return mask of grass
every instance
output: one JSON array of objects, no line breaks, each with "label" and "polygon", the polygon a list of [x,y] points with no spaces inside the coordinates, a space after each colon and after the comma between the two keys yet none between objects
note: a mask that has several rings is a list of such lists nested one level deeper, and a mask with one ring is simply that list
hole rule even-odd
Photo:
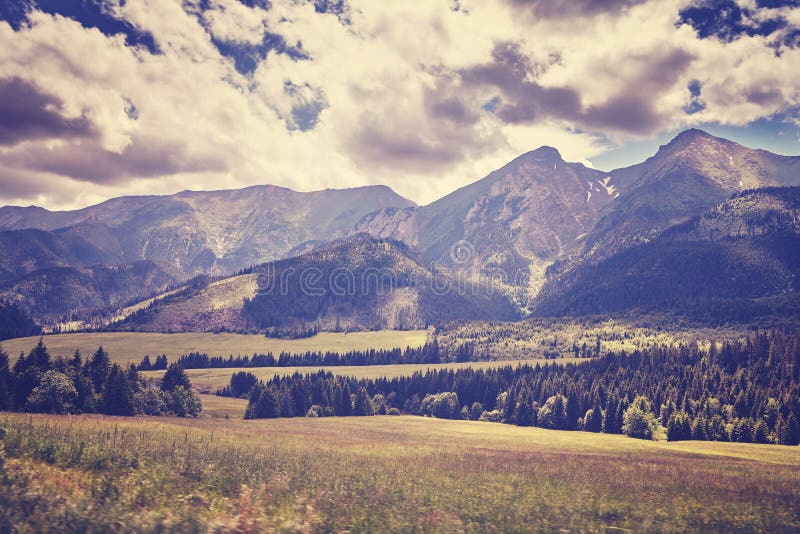
[{"label": "grass", "polygon": [[[173,334],[117,332],[61,334],[44,336],[44,341],[51,355],[69,357],[78,348],[84,356],[92,354],[101,344],[114,361],[125,363],[138,363],[146,355],[155,356],[165,354],[171,362],[184,354],[194,351],[204,352],[210,355],[235,356],[272,352],[276,354],[283,351],[295,353],[310,351],[324,351],[345,352],[351,350],[384,349],[412,346],[417,347],[424,344],[428,334],[425,330],[411,331],[382,330],[372,332],[333,333],[323,332],[309,338],[293,340],[271,339],[264,336],[226,333],[177,333]],[[15,360],[21,351],[28,353],[38,341],[38,336],[3,341],[0,345],[7,351],[11,359]]]},{"label": "grass", "polygon": [[222,397],[212,394],[200,394],[200,397],[203,409],[201,416],[208,418],[239,419],[243,419],[248,400],[226,397]]},{"label": "grass", "polygon": [[[277,375],[284,376],[291,375],[297,372],[304,374],[317,372],[321,370],[328,371],[336,375],[370,379],[383,378],[392,378],[402,376],[412,376],[416,371],[424,372],[428,370],[447,369],[455,370],[464,368],[485,369],[528,364],[535,365],[578,363],[589,361],[586,359],[562,358],[554,360],[513,360],[434,364],[405,364],[358,366],[327,366],[232,368],[190,369],[186,371],[193,386],[201,391],[214,392],[229,384],[231,375],[241,371],[246,371],[252,373],[258,378],[266,381]],[[164,371],[151,371],[142,373],[146,377],[150,378],[163,376]]]},{"label": "grass", "polygon": [[21,532],[47,530],[67,531],[206,532],[444,531],[485,532],[627,529],[637,531],[797,531],[800,527],[800,448],[724,443],[655,443],[615,436],[525,428],[487,423],[396,417],[261,420],[255,421],[208,419],[193,420],[0,414],[7,457],[0,470],[0,531],[15,525]]}]

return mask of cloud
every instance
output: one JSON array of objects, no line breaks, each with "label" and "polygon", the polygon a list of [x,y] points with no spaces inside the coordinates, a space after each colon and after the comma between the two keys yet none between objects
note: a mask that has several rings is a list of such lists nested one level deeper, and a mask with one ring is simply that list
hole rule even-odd
[{"label": "cloud", "polygon": [[4,161],[11,166],[64,176],[79,181],[101,184],[116,184],[133,177],[144,178],[155,178],[165,175],[190,172],[217,172],[226,170],[226,163],[213,157],[190,154],[185,146],[178,144],[165,144],[159,140],[135,138],[121,153],[104,149],[93,141],[82,141],[58,144],[54,146],[30,145],[6,154]]},{"label": "cloud", "polygon": [[602,14],[618,14],[627,8],[644,3],[648,0],[563,0],[559,1],[545,0],[508,0],[510,4],[536,17],[545,18],[571,18],[577,16],[592,16]]},{"label": "cloud", "polygon": [[800,49],[786,44],[790,29],[800,25],[800,8],[787,2],[742,1],[743,24],[754,25],[780,17],[787,25],[769,35],[746,31],[732,39],[700,35],[692,24],[679,22],[688,0],[558,2],[499,0],[430,1],[312,0],[272,3],[262,0],[103,0],[76,14],[63,7],[0,8],[0,53],[0,91],[26,92],[9,113],[0,111],[0,165],[4,178],[0,202],[37,202],[53,208],[75,207],[117,195],[170,193],[184,189],[218,189],[268,183],[304,190],[383,183],[423,204],[483,176],[519,154],[542,145],[556,146],[567,159],[585,161],[615,146],[668,130],[710,123],[745,125],[764,117],[787,116],[800,105],[800,83],[795,72]]},{"label": "cloud", "polygon": [[70,118],[62,115],[63,104],[60,100],[43,92],[34,84],[16,77],[0,79],[0,145],[13,145],[26,140],[39,139],[85,137],[93,135],[93,128],[89,120],[83,116]]}]

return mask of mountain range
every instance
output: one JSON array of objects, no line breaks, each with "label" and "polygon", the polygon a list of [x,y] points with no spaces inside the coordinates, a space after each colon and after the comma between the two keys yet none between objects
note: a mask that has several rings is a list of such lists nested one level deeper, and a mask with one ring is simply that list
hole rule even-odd
[{"label": "mountain range", "polygon": [[[321,328],[411,327],[469,318],[509,318],[515,315],[592,313],[721,298],[760,299],[797,294],[795,259],[780,250],[794,245],[797,234],[795,191],[791,186],[800,186],[800,158],[751,149],[697,130],[687,130],[640,164],[607,173],[564,161],[556,149],[544,147],[528,152],[482,179],[425,206],[418,206],[384,186],[302,193],[274,186],[258,186],[232,191],[184,192],[168,196],[122,197],[76,211],[53,212],[36,207],[0,207],[0,299],[22,304],[40,323],[51,324],[99,315],[120,327],[168,330],[227,328],[296,328],[313,323]],[[308,267],[327,275],[338,270],[390,269],[397,273],[400,284],[365,292],[358,298],[309,301],[298,292],[291,298],[264,297],[264,269],[296,270]],[[471,300],[446,299],[425,290],[436,277],[473,288]],[[721,278],[716,285],[707,276],[720,264]],[[158,295],[157,303],[135,304]],[[735,228],[749,228],[744,236]],[[758,225],[769,220],[768,230]],[[119,312],[130,303],[129,313]]]}]

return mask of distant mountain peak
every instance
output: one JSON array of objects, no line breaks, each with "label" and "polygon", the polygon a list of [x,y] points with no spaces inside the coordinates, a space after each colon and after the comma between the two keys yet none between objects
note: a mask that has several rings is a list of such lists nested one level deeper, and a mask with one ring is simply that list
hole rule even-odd
[{"label": "distant mountain peak", "polygon": [[668,143],[660,147],[659,152],[683,150],[691,147],[709,143],[721,145],[736,145],[732,141],[714,136],[701,129],[692,128],[682,132],[677,135]]},{"label": "distant mountain peak", "polygon": [[522,158],[529,159],[535,159],[549,161],[558,161],[562,162],[564,161],[560,153],[556,148],[549,146],[542,146],[523,155]]}]

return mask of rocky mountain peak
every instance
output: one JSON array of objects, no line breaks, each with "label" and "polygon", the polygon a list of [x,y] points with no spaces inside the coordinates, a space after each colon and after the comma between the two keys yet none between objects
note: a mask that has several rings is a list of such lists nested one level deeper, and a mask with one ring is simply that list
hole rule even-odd
[{"label": "rocky mountain peak", "polygon": [[562,162],[564,161],[560,153],[556,148],[549,146],[542,146],[534,150],[523,155],[522,158],[526,159]]}]

